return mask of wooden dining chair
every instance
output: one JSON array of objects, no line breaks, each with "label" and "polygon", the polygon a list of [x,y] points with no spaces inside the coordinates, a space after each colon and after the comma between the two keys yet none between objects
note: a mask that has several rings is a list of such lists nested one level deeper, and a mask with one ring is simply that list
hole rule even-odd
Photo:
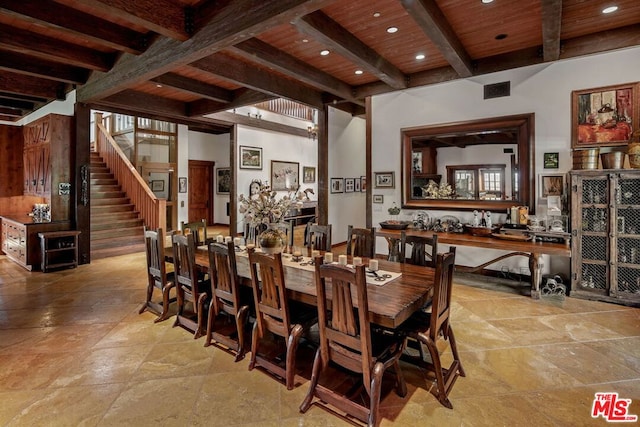
[{"label": "wooden dining chair", "polygon": [[[257,252],[251,247],[248,253],[255,305],[256,317],[252,332],[251,358],[249,366],[249,371],[259,366],[284,379],[287,389],[293,389],[295,379],[296,353],[301,338],[304,332],[317,322],[316,310],[310,306],[288,300],[284,277],[281,253],[270,255]],[[283,341],[277,337],[281,337],[286,343],[286,355],[284,359],[284,365],[278,361],[280,350],[273,351],[275,343]],[[268,340],[267,332],[276,336],[275,340]]]},{"label": "wooden dining chair", "polygon": [[[436,233],[429,237],[424,236],[406,235],[405,231],[401,231],[400,248],[400,262],[423,266],[435,267],[438,247],[437,242],[438,237]],[[410,253],[407,257],[407,246],[410,246]]]},{"label": "wooden dining chair", "polygon": [[187,222],[181,221],[181,229],[183,235],[190,234],[194,235],[194,240],[195,246],[203,246],[211,242],[207,236],[207,224],[205,219],[199,220],[201,221]]},{"label": "wooden dining chair", "polygon": [[346,253],[353,256],[374,258],[375,254],[375,228],[356,228],[351,225],[348,226],[347,246]]},{"label": "wooden dining chair", "polygon": [[[195,243],[193,234],[184,235],[174,234],[172,237],[172,242],[178,309],[174,326],[181,326],[194,333],[194,338],[198,338],[203,335],[204,323],[206,316],[206,308],[210,299],[208,292],[210,292],[210,285],[208,280],[204,280],[204,275],[198,271],[195,259]],[[185,307],[186,303],[190,303],[192,307],[192,311],[187,311]]]},{"label": "wooden dining chair", "polygon": [[332,234],[332,224],[325,225],[321,225],[313,223],[308,223],[305,232],[305,245],[307,248],[310,256],[312,250],[316,250],[330,252],[332,245],[331,232]]},{"label": "wooden dining chair", "polygon": [[236,353],[235,362],[244,359],[246,348],[245,329],[249,312],[249,306],[242,304],[235,255],[235,248],[233,242],[224,243],[212,243],[208,244],[209,266],[209,273],[211,285],[211,293],[212,297],[208,312],[206,334],[205,347],[211,345],[213,341],[223,344]]},{"label": "wooden dining chair", "polygon": [[[419,357],[404,355],[403,359],[435,373],[436,381],[436,396],[442,405],[450,409],[453,408],[448,396],[456,380],[460,376],[464,377],[465,373],[460,360],[454,335],[450,322],[451,302],[451,296],[455,259],[455,246],[454,251],[437,255],[434,280],[434,290],[430,314],[421,310],[416,311],[409,319],[399,326],[398,331],[402,334],[406,334],[408,340],[414,340],[419,344],[427,347],[431,361],[426,361],[422,350]],[[451,349],[453,360],[449,367],[443,367],[438,348],[438,341],[441,337],[449,342]]]},{"label": "wooden dining chair", "polygon": [[[162,229],[152,230],[148,230],[145,228],[144,232],[147,266],[147,276],[148,280],[146,296],[146,300],[139,311],[140,314],[147,310],[154,312],[158,316],[153,322],[159,322],[165,320],[169,317],[169,306],[171,301],[170,294],[171,289],[175,287],[174,280],[175,282],[174,272],[167,273],[166,268],[164,242],[164,234]],[[153,295],[154,289],[158,289],[161,293],[162,297],[162,302],[153,301]]]},{"label": "wooden dining chair", "polygon": [[[382,378],[386,370],[392,367],[396,375],[396,393],[404,398],[407,392],[405,381],[400,369],[399,360],[404,349],[404,338],[398,335],[372,333],[369,316],[366,278],[364,264],[353,268],[331,264],[322,264],[322,257],[317,257],[315,262],[318,317],[320,344],[315,356],[309,390],[300,407],[300,412],[306,412],[315,397],[372,426],[378,425],[378,412],[382,389]],[[341,371],[332,369],[333,364],[359,375],[369,399],[354,402],[352,389],[348,395],[339,392],[338,387],[327,385],[335,382],[336,375],[345,375]],[[331,288],[327,289],[329,281]]]}]

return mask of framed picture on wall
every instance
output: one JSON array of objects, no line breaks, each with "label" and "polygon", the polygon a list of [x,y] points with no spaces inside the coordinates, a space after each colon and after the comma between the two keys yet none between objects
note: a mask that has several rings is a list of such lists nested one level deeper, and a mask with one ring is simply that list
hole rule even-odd
[{"label": "framed picture on wall", "polygon": [[382,195],[377,195],[377,194],[372,196],[372,202],[377,204],[381,204],[384,203],[384,196]]},{"label": "framed picture on wall", "polygon": [[259,147],[241,146],[239,147],[240,169],[262,169],[262,148]]},{"label": "framed picture on wall", "polygon": [[179,177],[179,184],[178,189],[179,193],[186,193],[187,191],[187,177]]},{"label": "framed picture on wall", "polygon": [[152,180],[151,183],[151,188],[153,192],[160,192],[164,191],[165,185],[165,184],[164,180]]},{"label": "framed picture on wall", "polygon": [[359,178],[355,178],[354,181],[355,186],[354,187],[354,191],[357,192],[361,192],[361,179]]},{"label": "framed picture on wall", "polygon": [[316,181],[316,168],[314,167],[308,166],[304,166],[303,169],[303,183],[315,183]]},{"label": "framed picture on wall", "polygon": [[299,179],[299,163],[295,162],[280,161],[272,160],[271,163],[271,189],[275,191],[296,191],[299,187],[300,182]]},{"label": "framed picture on wall", "polygon": [[540,192],[541,198],[545,199],[550,196],[562,196],[564,187],[564,175],[540,175]]},{"label": "framed picture on wall", "polygon": [[639,117],[639,83],[628,83],[624,84],[574,91],[572,93],[572,112],[571,116],[572,142],[572,148],[625,145],[628,143],[634,130],[637,129]]},{"label": "framed picture on wall", "polygon": [[354,192],[355,190],[355,179],[353,178],[345,178],[345,193]]},{"label": "framed picture on wall", "polygon": [[331,183],[330,181],[331,189],[331,193],[343,193],[344,191],[344,179],[342,178],[331,178]]},{"label": "framed picture on wall", "polygon": [[392,189],[395,188],[394,176],[394,172],[374,172],[374,188],[388,188]]},{"label": "framed picture on wall", "polygon": [[366,176],[361,176],[360,179],[361,183],[360,190],[362,192],[366,192],[367,188],[367,183]]},{"label": "framed picture on wall", "polygon": [[217,194],[230,194],[231,176],[231,172],[230,168],[217,168],[216,171],[216,177],[217,183],[216,187],[217,191]]},{"label": "framed picture on wall", "polygon": [[557,152],[553,153],[544,153],[544,168],[547,169],[558,169],[559,167],[559,154],[560,153]]}]

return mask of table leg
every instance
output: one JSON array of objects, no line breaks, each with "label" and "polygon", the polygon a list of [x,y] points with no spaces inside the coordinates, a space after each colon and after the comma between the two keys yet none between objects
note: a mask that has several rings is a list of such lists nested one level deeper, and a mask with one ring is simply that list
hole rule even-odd
[{"label": "table leg", "polygon": [[396,238],[390,237],[384,237],[387,241],[388,245],[388,261],[399,262],[400,252],[399,244],[400,240]]},{"label": "table leg", "polygon": [[541,295],[540,287],[541,281],[541,271],[543,266],[541,254],[531,252],[529,259],[529,266],[531,274],[531,297],[534,299],[540,299]]}]

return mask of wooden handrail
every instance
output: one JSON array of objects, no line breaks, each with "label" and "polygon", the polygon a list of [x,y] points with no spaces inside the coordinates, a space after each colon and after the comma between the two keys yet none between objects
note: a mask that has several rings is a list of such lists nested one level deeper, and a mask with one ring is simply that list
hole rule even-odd
[{"label": "wooden handrail", "polygon": [[102,123],[96,121],[96,131],[97,151],[98,151],[120,185],[122,189],[140,214],[147,228],[152,229],[161,228],[166,231],[166,199],[156,197],[144,180],[129,160],[124,154]]}]

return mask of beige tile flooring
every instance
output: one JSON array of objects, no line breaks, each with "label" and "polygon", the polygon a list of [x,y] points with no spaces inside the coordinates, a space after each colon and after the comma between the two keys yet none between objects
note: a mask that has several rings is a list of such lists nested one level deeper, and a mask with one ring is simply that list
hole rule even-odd
[{"label": "beige tile flooring", "polygon": [[[216,347],[203,348],[203,339],[195,340],[184,329],[172,328],[172,319],[155,325],[152,313],[136,314],[145,295],[145,255],[141,253],[100,260],[74,269],[44,274],[27,272],[0,255],[0,425],[17,426],[158,426],[215,425],[280,426],[351,425],[315,404],[304,416],[297,411],[309,384],[307,380],[292,391],[261,371],[247,371],[248,359],[235,364],[232,357]],[[444,409],[426,388],[425,374],[403,363],[409,391],[404,400],[391,393],[382,403],[382,426],[415,426],[422,425],[465,426],[549,426],[606,425],[604,419],[591,420],[590,411],[595,392],[612,391],[633,400],[630,413],[640,415],[640,309],[570,298],[534,301],[505,287],[499,291],[460,284],[465,278],[458,277],[454,289],[452,318],[467,377],[459,379],[450,396],[455,409]]]}]

